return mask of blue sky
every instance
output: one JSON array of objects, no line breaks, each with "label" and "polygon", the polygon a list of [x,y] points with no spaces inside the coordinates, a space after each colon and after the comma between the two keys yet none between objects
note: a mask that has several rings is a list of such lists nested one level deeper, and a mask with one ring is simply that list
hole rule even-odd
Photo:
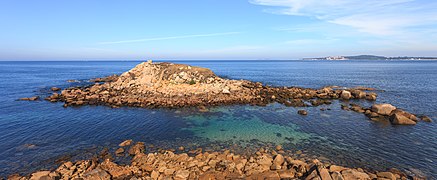
[{"label": "blue sky", "polygon": [[21,0],[0,0],[0,60],[106,60],[181,59],[292,59],[321,56],[370,54],[392,56],[437,56],[437,1],[431,0],[259,0],[163,0],[156,1],[134,0],[125,1],[115,0],[78,0],[70,1],[48,0],[29,1]]}]

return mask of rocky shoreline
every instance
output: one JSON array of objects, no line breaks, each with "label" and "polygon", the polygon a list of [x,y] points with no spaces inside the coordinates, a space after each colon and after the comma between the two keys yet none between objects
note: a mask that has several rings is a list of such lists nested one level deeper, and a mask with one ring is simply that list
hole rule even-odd
[{"label": "rocky shoreline", "polygon": [[54,170],[48,170],[38,171],[26,176],[21,176],[17,174],[10,175],[7,179],[16,180],[39,179],[83,179],[87,180],[102,179],[173,179],[177,180],[192,179],[274,179],[343,180],[360,179],[364,180],[371,179],[426,179],[423,177],[414,177],[395,169],[391,169],[387,171],[381,172],[366,170],[359,168],[350,168],[322,162],[316,159],[295,159],[289,154],[279,145],[274,149],[262,148],[250,155],[243,155],[234,153],[229,150],[225,150],[218,152],[213,151],[209,152],[199,149],[187,151],[183,147],[179,147],[179,152],[175,154],[174,150],[163,150],[156,152],[145,153],[146,147],[144,142],[134,142],[131,140],[127,140],[119,144],[119,147],[113,155],[118,156],[127,156],[131,157],[130,164],[122,165],[112,162],[111,154],[107,154],[101,158],[96,158],[74,162],[67,161]]}]

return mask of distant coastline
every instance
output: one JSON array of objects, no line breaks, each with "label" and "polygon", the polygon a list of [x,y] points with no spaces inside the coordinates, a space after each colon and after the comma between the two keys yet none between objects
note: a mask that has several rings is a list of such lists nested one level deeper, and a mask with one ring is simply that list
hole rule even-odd
[{"label": "distant coastline", "polygon": [[437,57],[421,57],[409,56],[389,57],[384,56],[368,55],[359,55],[355,56],[329,56],[325,57],[307,58],[303,58],[303,60],[331,60],[335,61],[346,60],[437,60]]}]

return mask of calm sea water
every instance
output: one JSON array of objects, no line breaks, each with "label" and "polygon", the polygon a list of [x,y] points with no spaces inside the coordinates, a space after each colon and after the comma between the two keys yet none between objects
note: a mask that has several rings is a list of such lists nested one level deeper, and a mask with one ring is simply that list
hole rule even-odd
[{"label": "calm sea water", "polygon": [[[281,144],[286,148],[295,152],[302,149],[304,156],[313,157],[347,166],[385,170],[392,167],[437,178],[437,123],[419,123],[415,126],[394,126],[385,123],[371,122],[362,114],[341,110],[339,101],[325,107],[333,110],[320,112],[319,107],[308,107],[309,116],[296,115],[297,109],[275,104],[264,107],[240,106],[231,106],[211,108],[209,113],[200,113],[195,109],[190,108],[174,110],[169,109],[112,108],[100,106],[88,106],[76,108],[63,108],[61,103],[15,101],[19,98],[47,94],[50,87],[55,86],[63,88],[85,84],[91,78],[123,73],[140,62],[0,62],[0,177],[11,173],[20,172],[24,173],[43,168],[54,168],[55,160],[64,156],[78,159],[90,156],[104,147],[114,150],[119,142],[129,138],[167,148],[176,148],[182,145],[189,147],[223,148],[236,145],[250,147]],[[425,114],[437,121],[437,61],[265,61],[180,61],[184,63],[211,68],[219,76],[235,79],[244,79],[261,82],[275,86],[296,86],[318,88],[329,85],[374,87],[385,91],[379,92],[378,103],[387,102],[416,114]],[[371,105],[365,101],[353,101],[365,105]],[[68,83],[70,78],[81,82]]]}]

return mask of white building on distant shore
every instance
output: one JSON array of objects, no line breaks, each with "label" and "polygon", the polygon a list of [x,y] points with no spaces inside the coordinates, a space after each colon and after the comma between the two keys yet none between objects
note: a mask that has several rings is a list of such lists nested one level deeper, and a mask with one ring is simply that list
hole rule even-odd
[{"label": "white building on distant shore", "polygon": [[325,60],[347,60],[349,59],[343,56],[330,56],[325,58],[327,59]]}]

